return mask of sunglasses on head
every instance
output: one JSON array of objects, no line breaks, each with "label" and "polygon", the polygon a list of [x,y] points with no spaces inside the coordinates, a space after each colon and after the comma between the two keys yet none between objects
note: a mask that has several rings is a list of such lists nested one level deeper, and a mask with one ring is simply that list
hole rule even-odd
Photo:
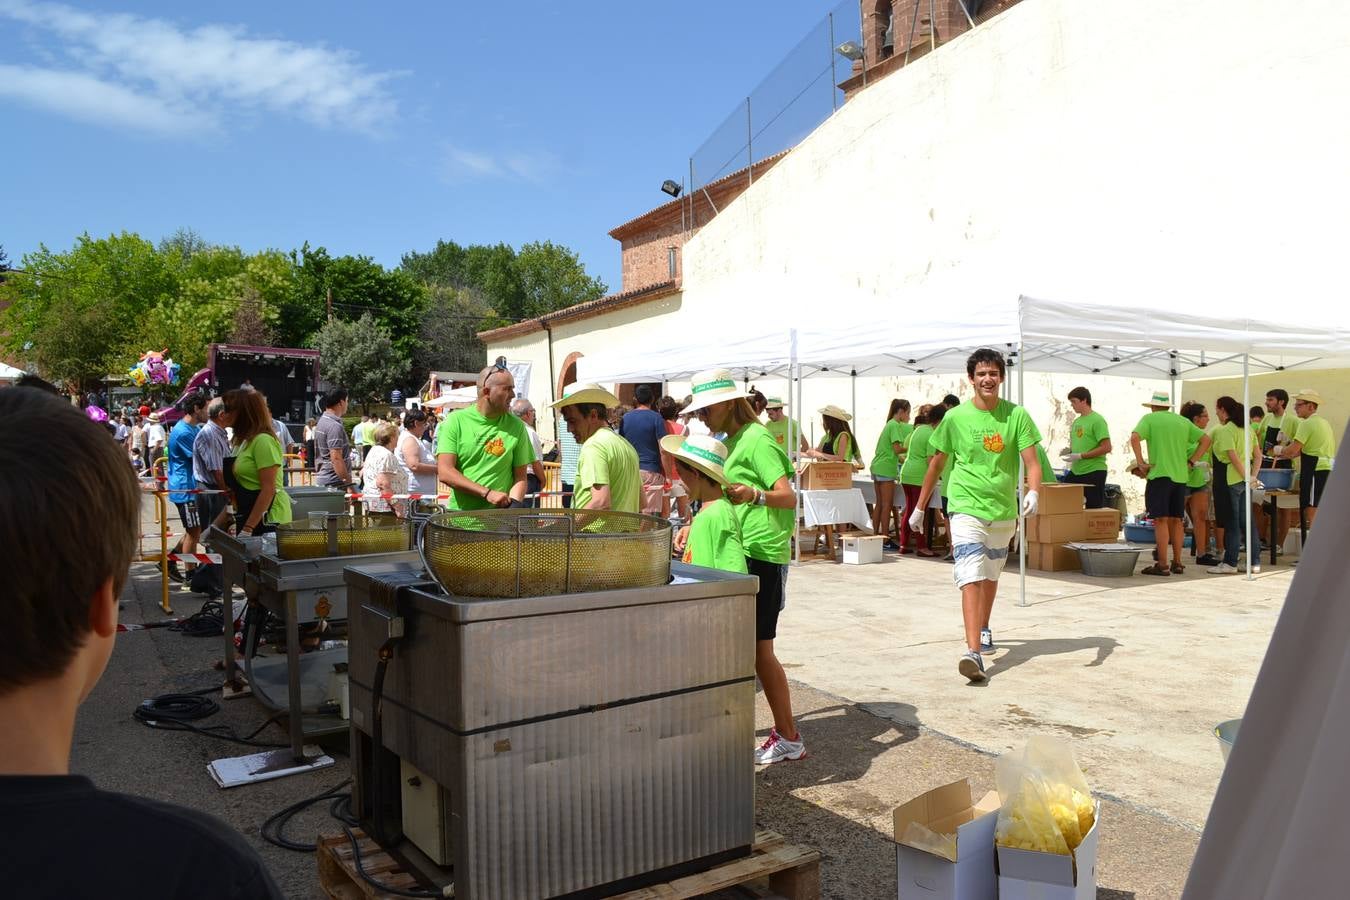
[{"label": "sunglasses on head", "polygon": [[506,358],[505,356],[498,356],[489,367],[489,370],[484,373],[480,379],[479,387],[480,391],[485,386],[488,379],[495,371],[505,372],[509,371]]}]

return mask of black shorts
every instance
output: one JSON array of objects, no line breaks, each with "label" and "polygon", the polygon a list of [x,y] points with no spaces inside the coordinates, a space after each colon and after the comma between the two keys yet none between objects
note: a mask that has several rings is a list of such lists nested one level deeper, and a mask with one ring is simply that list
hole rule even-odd
[{"label": "black shorts", "polygon": [[1188,486],[1184,483],[1179,483],[1165,477],[1148,480],[1145,496],[1146,511],[1153,518],[1181,518],[1184,514]]},{"label": "black shorts", "polygon": [[187,502],[175,503],[179,516],[181,522],[185,530],[195,530],[200,528],[200,520],[198,504],[196,498],[191,498]]},{"label": "black shorts", "polygon": [[1085,508],[1090,509],[1097,509],[1105,507],[1104,492],[1107,475],[1107,470],[1098,470],[1080,475],[1070,474],[1065,478],[1065,483],[1084,485]]},{"label": "black shorts", "polygon": [[748,572],[759,579],[756,608],[756,641],[774,640],[776,634],[776,628],[780,612],[785,604],[785,584],[788,567],[747,557],[746,561]]}]

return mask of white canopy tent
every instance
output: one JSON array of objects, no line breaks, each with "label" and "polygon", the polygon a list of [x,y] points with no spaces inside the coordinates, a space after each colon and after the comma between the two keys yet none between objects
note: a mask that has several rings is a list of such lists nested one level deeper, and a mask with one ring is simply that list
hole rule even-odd
[{"label": "white canopy tent", "polygon": [[[794,408],[801,408],[801,379],[962,372],[971,350],[982,346],[1002,349],[1008,357],[1019,403],[1023,396],[1021,376],[1025,371],[1099,374],[1173,379],[1244,376],[1243,409],[1250,407],[1250,372],[1350,367],[1350,312],[1343,306],[1319,311],[1316,323],[1260,315],[1272,312],[1266,296],[1249,292],[1226,298],[1219,316],[1209,317],[1116,301],[1093,290],[1094,301],[1047,300],[1025,295],[974,305],[961,297],[997,297],[987,285],[928,284],[922,304],[908,304],[851,286],[830,285],[809,278],[745,274],[708,287],[701,298],[690,289],[685,298],[719,311],[713,327],[690,329],[687,342],[584,357],[578,361],[578,381],[606,383],[683,380],[700,371],[722,366],[747,379],[772,375],[790,378],[796,392]],[[846,308],[855,324],[837,325],[828,312]],[[1025,604],[1025,578],[1019,588]],[[1248,553],[1249,578],[1254,554]]]}]

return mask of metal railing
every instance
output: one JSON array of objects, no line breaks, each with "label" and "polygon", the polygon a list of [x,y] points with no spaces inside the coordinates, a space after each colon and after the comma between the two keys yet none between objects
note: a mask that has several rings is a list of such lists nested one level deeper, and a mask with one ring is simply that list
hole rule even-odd
[{"label": "metal railing", "polygon": [[858,90],[927,54],[946,41],[973,28],[1019,1],[1013,0],[844,0],[833,7],[727,116],[689,158],[688,189],[691,194],[733,174],[744,173],[747,185],[753,182],[755,164],[796,146]]}]

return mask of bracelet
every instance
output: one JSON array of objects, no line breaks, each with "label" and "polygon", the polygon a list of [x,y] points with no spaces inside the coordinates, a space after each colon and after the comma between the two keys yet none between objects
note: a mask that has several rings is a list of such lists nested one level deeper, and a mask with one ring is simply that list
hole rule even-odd
[{"label": "bracelet", "polygon": [[756,489],[756,494],[754,504],[760,506],[767,506],[767,497],[764,491]]}]

